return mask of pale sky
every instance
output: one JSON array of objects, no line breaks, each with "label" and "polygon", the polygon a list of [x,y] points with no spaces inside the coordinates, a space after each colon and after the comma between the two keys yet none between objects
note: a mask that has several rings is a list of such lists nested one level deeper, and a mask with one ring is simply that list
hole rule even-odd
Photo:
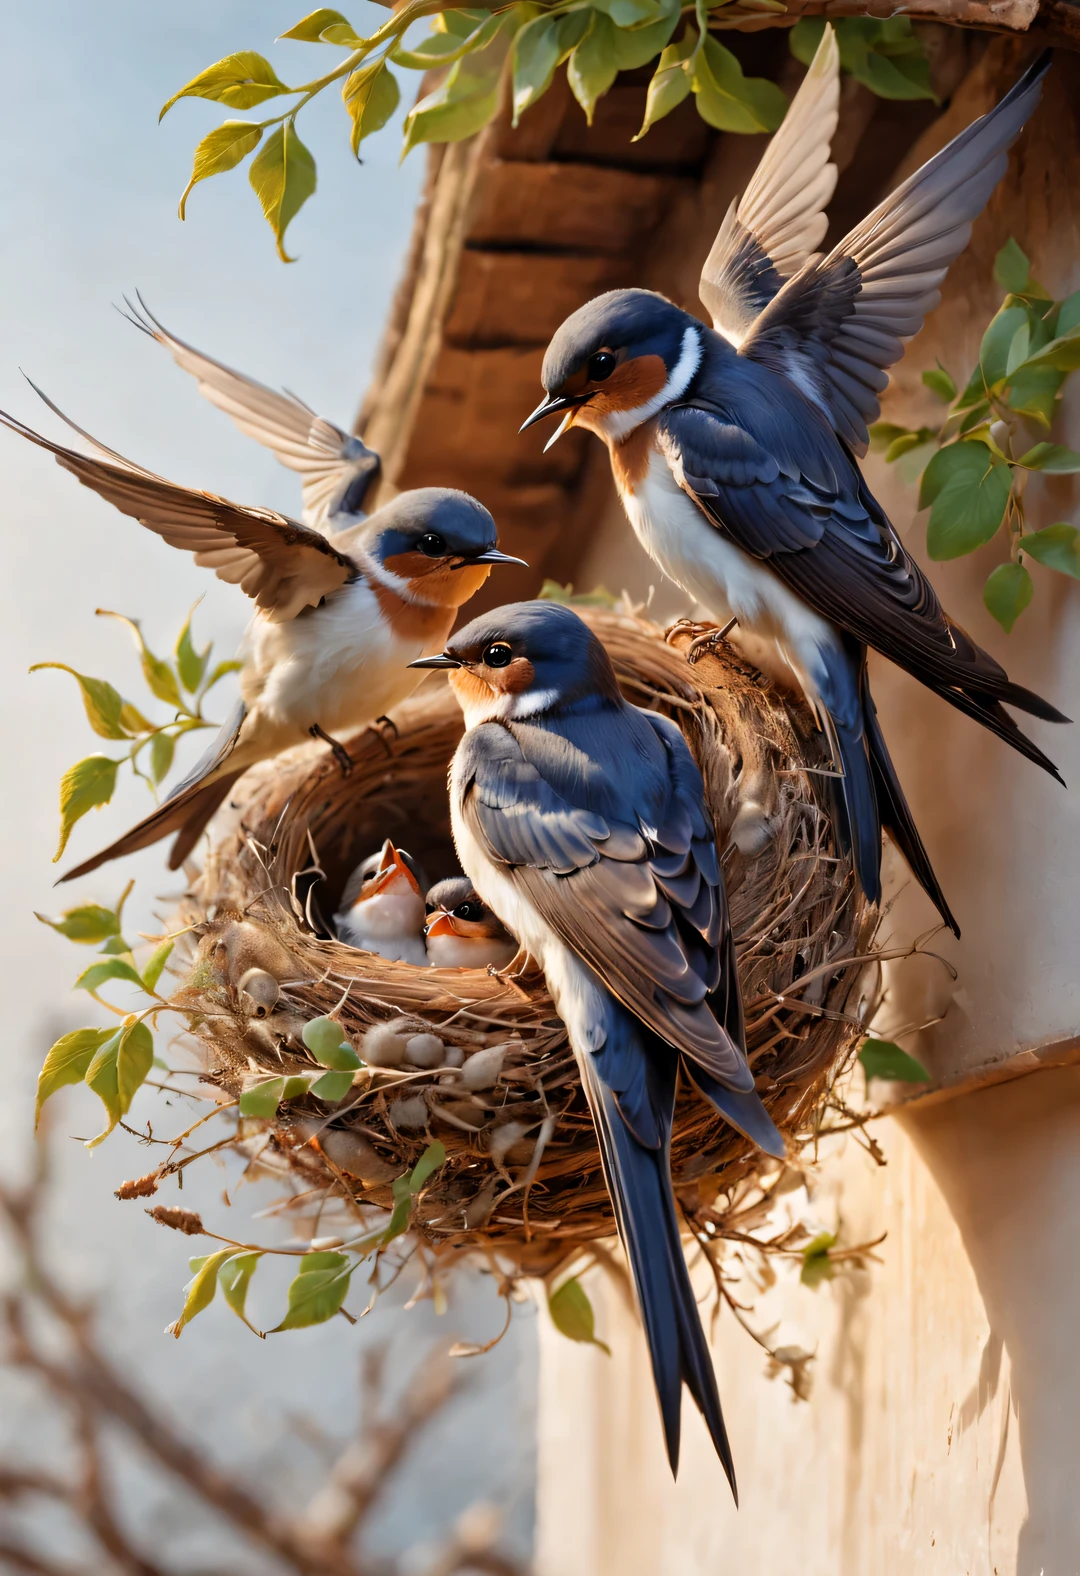
[{"label": "pale sky", "polygon": [[[138,0],[0,0],[6,69],[0,121],[4,150],[0,244],[0,406],[63,441],[66,432],[19,375],[22,368],[73,418],[120,452],[174,479],[297,513],[297,480],[203,400],[167,355],[120,319],[112,304],[137,288],[167,326],[194,345],[268,383],[290,387],[326,416],[348,425],[364,390],[407,240],[424,163],[420,152],[398,169],[400,138],[392,128],[372,141],[361,168],[349,153],[346,117],[336,90],[306,113],[300,131],[318,161],[319,191],[289,231],[296,264],[283,266],[243,170],[198,187],[182,225],[175,214],[198,138],[236,111],[185,100],[158,126],[160,104],[206,64],[239,47],[268,53],[283,81],[310,79],[338,58],[330,48],[271,42],[311,7],[292,0],[185,0],[182,6]],[[5,896],[0,919],[7,988],[2,1167],[10,1175],[28,1144],[34,1081],[50,1037],[95,1018],[93,1005],[68,987],[89,956],[35,922],[32,910],[54,912],[80,898],[113,902],[128,874],[138,877],[134,929],[147,929],[155,894],[178,890],[157,847],[68,889],[53,891],[60,772],[85,754],[115,749],[89,732],[73,680],[60,673],[26,674],[31,662],[55,659],[112,681],[139,703],[145,695],[126,631],[93,615],[99,605],[140,617],[152,646],[168,651],[191,602],[205,591],[196,634],[230,656],[250,612],[247,600],[81,487],[39,450],[0,432],[0,483],[6,540],[0,624]],[[405,1362],[419,1341],[493,1335],[502,1317],[489,1283],[462,1297],[459,1311],[436,1323],[427,1304],[407,1316],[388,1306],[355,1332],[343,1323],[259,1343],[218,1306],[175,1342],[161,1332],[179,1308],[190,1243],[147,1222],[138,1204],[116,1204],[111,1189],[153,1162],[121,1134],[90,1155],[67,1135],[87,1135],[101,1110],[88,1090],[65,1091],[57,1125],[61,1182],[55,1226],[57,1262],[84,1288],[104,1288],[112,1336],[147,1383],[181,1403],[184,1417],[287,1494],[317,1481],[318,1461],[280,1426],[282,1411],[309,1411],[336,1432],[350,1423],[356,1353],[364,1335],[393,1336]],[[521,1469],[530,1449],[531,1370],[520,1365],[533,1335],[528,1309],[508,1342],[472,1372],[474,1399],[428,1442],[419,1512],[392,1506],[384,1537],[395,1544],[425,1536],[483,1490],[514,1510],[519,1532],[528,1524]],[[74,830],[67,863],[92,853],[152,807],[144,785],[131,784]],[[139,1487],[140,1513],[176,1540],[191,1522],[172,1489]],[[2,1407],[23,1448],[40,1430],[32,1397],[20,1391]],[[221,1178],[212,1170],[183,1201],[218,1209]],[[170,1123],[178,1114],[146,1102],[140,1114]],[[242,1194],[232,1215],[247,1222],[258,1201]],[[361,31],[376,6],[345,8]],[[211,713],[226,711],[225,685]]]}]

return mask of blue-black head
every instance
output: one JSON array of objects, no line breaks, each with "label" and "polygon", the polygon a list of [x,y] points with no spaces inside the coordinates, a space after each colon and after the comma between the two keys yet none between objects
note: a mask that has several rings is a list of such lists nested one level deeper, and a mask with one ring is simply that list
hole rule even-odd
[{"label": "blue-black head", "polygon": [[522,429],[551,414],[566,413],[551,442],[571,425],[587,426],[606,438],[620,439],[665,405],[684,395],[701,361],[703,331],[699,322],[660,294],[640,289],[608,291],[576,311],[559,327],[546,352],[541,375],[547,397],[525,422]]},{"label": "blue-black head", "polygon": [[580,617],[568,606],[552,602],[537,601],[507,605],[479,616],[453,635],[442,655],[418,660],[410,666],[448,669],[469,727],[489,718],[520,720],[563,712],[587,702],[621,703],[618,686],[606,649]]},{"label": "blue-black head", "polygon": [[366,554],[415,599],[444,606],[460,606],[480,588],[494,564],[525,564],[499,550],[496,523],[487,509],[473,497],[456,489],[422,488],[401,493],[364,521],[357,539]]}]

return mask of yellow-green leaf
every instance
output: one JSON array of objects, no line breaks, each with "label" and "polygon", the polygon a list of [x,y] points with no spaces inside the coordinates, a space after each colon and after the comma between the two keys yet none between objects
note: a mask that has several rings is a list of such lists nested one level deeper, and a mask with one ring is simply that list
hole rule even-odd
[{"label": "yellow-green leaf", "polygon": [[273,131],[254,160],[250,170],[250,182],[260,202],[264,214],[274,233],[279,257],[284,262],[295,261],[284,250],[284,238],[289,224],[316,189],[316,168],[314,159],[300,139],[293,123],[289,120]]},{"label": "yellow-green leaf", "polygon": [[115,1031],[108,1028],[84,1028],[64,1034],[49,1050],[38,1078],[35,1117],[36,1127],[44,1104],[59,1088],[83,1081],[95,1056],[102,1046],[115,1037]]},{"label": "yellow-green leaf", "polygon": [[175,946],[175,939],[167,936],[155,949],[142,971],[142,981],[145,988],[148,992],[154,992],[167,962]]},{"label": "yellow-green leaf", "polygon": [[64,912],[59,919],[51,919],[39,913],[35,913],[36,918],[73,942],[89,945],[99,944],[120,933],[116,912],[103,906],[90,904],[77,907]]},{"label": "yellow-green leaf", "polygon": [[149,744],[150,772],[154,783],[159,784],[164,780],[171,766],[175,749],[176,735],[159,730],[152,737]]},{"label": "yellow-green leaf", "polygon": [[382,128],[393,115],[400,100],[400,89],[396,78],[386,64],[385,59],[379,59],[349,74],[342,88],[343,101],[352,121],[350,140],[354,156],[359,157],[359,147],[363,139]]},{"label": "yellow-green leaf", "polygon": [[124,701],[120,716],[121,725],[132,735],[148,734],[154,732],[156,725],[148,720],[143,714],[132,702]]},{"label": "yellow-green leaf", "polygon": [[617,26],[614,43],[615,60],[619,71],[635,70],[646,65],[658,55],[668,43],[679,21],[680,11],[677,5],[669,8],[669,13],[651,24],[629,28]]},{"label": "yellow-green leaf", "polygon": [[271,1119],[275,1114],[284,1092],[285,1078],[280,1076],[261,1082],[246,1090],[241,1094],[239,1102],[239,1114],[244,1117]]},{"label": "yellow-green leaf", "polygon": [[199,97],[223,103],[234,109],[247,110],[270,98],[295,91],[281,82],[266,59],[254,51],[241,51],[226,56],[197,75],[165,103],[159,115],[159,121],[183,97]]},{"label": "yellow-green leaf", "polygon": [[221,1263],[218,1273],[218,1278],[226,1303],[249,1328],[255,1330],[246,1315],[246,1298],[253,1274],[262,1255],[257,1252],[236,1254]]},{"label": "yellow-green leaf", "polygon": [[648,87],[644,120],[633,141],[640,140],[654,124],[671,112],[690,94],[692,82],[690,68],[698,44],[699,36],[694,26],[688,26],[683,38],[662,51],[657,67]]},{"label": "yellow-green leaf", "polygon": [[195,149],[191,176],[179,202],[178,215],[181,220],[186,219],[186,201],[195,185],[208,178],[235,168],[259,143],[262,133],[258,126],[248,122],[230,120],[206,134]]},{"label": "yellow-green leaf", "polygon": [[597,101],[610,89],[618,73],[616,57],[616,29],[610,18],[601,11],[596,11],[588,29],[571,54],[567,69],[567,78],[572,92],[585,113],[587,121],[591,127]]},{"label": "yellow-green leaf", "polygon": [[1066,446],[1044,442],[1036,445],[1019,459],[1016,463],[1024,467],[1041,471],[1050,474],[1074,474],[1080,471],[1080,454]]},{"label": "yellow-green leaf", "polygon": [[303,18],[289,30],[279,36],[283,39],[327,43],[353,49],[363,47],[367,40],[360,38],[341,12],[328,8],[318,8]]},{"label": "yellow-green leaf", "polygon": [[213,670],[205,686],[204,695],[210,691],[221,679],[231,673],[241,671],[242,663],[236,659],[229,659],[218,663]]},{"label": "yellow-green leaf", "polygon": [[1074,526],[1066,522],[1060,522],[1021,537],[1019,544],[1021,550],[1044,566],[1080,579],[1080,531]]},{"label": "yellow-green leaf", "polygon": [[800,1276],[801,1283],[812,1289],[816,1290],[823,1281],[832,1279],[834,1274],[834,1266],[828,1251],[836,1244],[837,1238],[835,1233],[824,1231],[815,1236],[803,1249],[802,1257],[803,1261]]},{"label": "yellow-green leaf", "polygon": [[186,1324],[213,1302],[220,1268],[237,1253],[231,1245],[211,1255],[193,1258],[188,1262],[195,1275],[185,1289],[187,1294],[181,1314],[169,1328],[169,1332],[178,1338]]},{"label": "yellow-green leaf", "polygon": [[785,114],[788,101],[781,89],[764,78],[745,78],[741,65],[733,53],[708,34],[695,60],[692,86],[695,93],[698,112],[707,123],[723,131],[751,134],[777,130]]},{"label": "yellow-green leaf", "polygon": [[73,988],[96,991],[110,979],[121,979],[142,986],[143,981],[130,962],[121,957],[113,957],[90,965],[78,976]]},{"label": "yellow-green leaf", "polygon": [[986,608],[1006,632],[1010,632],[1020,614],[1031,602],[1034,590],[1030,574],[1023,565],[1011,562],[998,566],[989,576],[984,586],[983,599]]},{"label": "yellow-green leaf", "polygon": [[83,675],[66,664],[58,662],[42,662],[34,665],[28,670],[32,673],[46,669],[57,669],[72,675],[79,684],[87,718],[93,731],[100,737],[113,740],[124,740],[130,736],[122,723],[123,699],[113,686],[106,681]]},{"label": "yellow-green leaf", "polygon": [[348,1293],[351,1275],[355,1264],[344,1254],[333,1252],[318,1252],[306,1255],[301,1259],[299,1270],[288,1290],[288,1310],[283,1320],[271,1333],[319,1324],[334,1316],[341,1307]]},{"label": "yellow-green leaf", "polygon": [[610,1348],[595,1336],[595,1317],[591,1303],[579,1279],[575,1277],[562,1283],[548,1298],[548,1309],[553,1323],[560,1333],[572,1341],[596,1345],[610,1356]]},{"label": "yellow-green leaf", "polygon": [[93,755],[76,763],[62,777],[60,787],[61,830],[59,844],[53,862],[61,858],[73,827],[89,810],[99,807],[109,802],[115,789],[117,772],[120,762],[101,755]]},{"label": "yellow-green leaf", "polygon": [[436,29],[435,24],[453,13],[439,13],[433,21],[433,32],[411,49],[399,44],[394,47],[389,56],[393,63],[414,70],[427,70],[453,64],[467,53],[483,47],[501,26],[502,18],[489,12],[455,13],[473,19],[464,24],[466,30],[462,32],[449,29]]},{"label": "yellow-green leaf", "polygon": [[139,651],[143,676],[148,686],[155,697],[176,708],[181,708],[181,700],[176,678],[168,664],[153,654],[147,646],[138,621],[110,610],[98,609],[98,615],[114,618],[128,626],[132,633]]},{"label": "yellow-green leaf", "polygon": [[957,390],[954,382],[950,375],[939,363],[935,368],[925,370],[921,375],[921,382],[946,403],[951,403],[957,396]]},{"label": "yellow-green leaf", "polygon": [[[513,125],[518,125],[521,114],[546,92],[561,57],[560,30],[561,17],[543,13],[522,27],[515,38],[514,49],[512,89]],[[579,33],[588,23],[588,14],[583,11],[572,15]]]},{"label": "yellow-green leaf", "polygon": [[311,1084],[310,1091],[315,1097],[328,1102],[335,1103],[345,1098],[352,1087],[353,1073],[344,1071],[331,1071],[324,1074]]},{"label": "yellow-green leaf", "polygon": [[174,652],[176,671],[181,684],[188,693],[194,695],[198,689],[204,675],[208,657],[211,649],[209,644],[201,654],[194,646],[191,635],[191,626],[193,615],[203,599],[201,595],[192,606],[177,639]]},{"label": "yellow-green leaf", "polygon": [[1026,291],[1030,275],[1030,265],[1027,256],[1011,236],[996,256],[993,269],[993,275],[996,282],[1009,293],[1020,295]]},{"label": "yellow-green leaf", "polygon": [[[991,321],[983,336],[980,348],[980,365],[987,390],[1004,381],[1008,373],[1014,341],[1025,335],[1030,336],[1027,310],[1021,306],[1012,306],[1000,310]],[[1012,371],[1025,360],[1022,356],[1013,363]],[[1026,356],[1028,339],[1024,338],[1023,348]]]},{"label": "yellow-green leaf", "polygon": [[428,142],[443,143],[460,141],[476,133],[491,120],[497,110],[502,69],[518,19],[512,12],[499,18],[496,30],[484,47],[470,51],[454,64],[442,84],[416,104],[405,119],[403,158],[418,144]]},{"label": "yellow-green leaf", "polygon": [[153,1062],[153,1040],[151,1032],[145,1023],[137,1021],[130,1023],[109,1039],[96,1053],[85,1074],[85,1082],[99,1097],[106,1108],[108,1124],[101,1134],[88,1142],[87,1147],[92,1149],[103,1141],[127,1112],[136,1093],[150,1072]]}]

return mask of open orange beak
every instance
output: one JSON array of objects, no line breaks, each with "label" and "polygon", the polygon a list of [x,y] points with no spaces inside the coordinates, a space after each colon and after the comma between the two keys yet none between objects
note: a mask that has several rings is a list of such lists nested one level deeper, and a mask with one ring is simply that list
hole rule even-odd
[{"label": "open orange beak", "polygon": [[427,923],[426,928],[426,934],[428,938],[444,935],[459,935],[458,929],[451,914],[443,909],[439,909]]},{"label": "open orange beak", "polygon": [[420,888],[413,874],[391,841],[387,839],[383,847],[379,867],[374,877],[370,895],[380,892],[392,885],[396,878],[403,877],[415,893],[420,894]]}]

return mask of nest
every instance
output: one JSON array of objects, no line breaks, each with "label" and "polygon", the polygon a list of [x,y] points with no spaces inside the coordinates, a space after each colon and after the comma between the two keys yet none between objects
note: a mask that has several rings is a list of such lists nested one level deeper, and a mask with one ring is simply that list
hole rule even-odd
[{"label": "nest", "polygon": [[[349,743],[355,769],[348,778],[320,746],[307,747],[247,775],[237,789],[238,824],[218,842],[186,900],[185,921],[198,941],[190,975],[174,999],[198,1040],[205,1077],[233,1096],[266,1077],[309,1073],[316,1067],[300,1036],[307,1019],[333,1013],[358,1051],[374,1025],[437,1036],[445,1051],[437,1068],[365,1068],[336,1105],[307,1094],[282,1106],[273,1120],[241,1119],[241,1134],[311,1198],[335,1197],[360,1214],[392,1207],[391,1185],[438,1138],[447,1156],[416,1203],[412,1238],[441,1257],[479,1250],[509,1274],[548,1275],[615,1230],[595,1136],[567,1038],[543,983],[521,956],[504,972],[417,968],[353,949],[329,937],[320,915],[332,914],[352,868],[388,837],[410,849],[433,881],[456,871],[446,791],[447,767],[462,731],[460,709],[442,680],[432,682],[395,714],[396,732],[369,730]],[[832,839],[829,803],[831,761],[807,708],[779,691],[723,644],[686,654],[705,626],[679,625],[667,633],[635,616],[583,610],[610,655],[626,698],[676,720],[700,766],[724,859],[756,1085],[775,1123],[796,1143],[812,1132],[833,1079],[860,1038],[873,919]],[[689,1088],[679,1094],[672,1150],[674,1186],[691,1226],[703,1210],[715,1224],[731,1199],[759,1175],[763,1157]],[[273,977],[268,996],[240,987],[253,967]]]}]

